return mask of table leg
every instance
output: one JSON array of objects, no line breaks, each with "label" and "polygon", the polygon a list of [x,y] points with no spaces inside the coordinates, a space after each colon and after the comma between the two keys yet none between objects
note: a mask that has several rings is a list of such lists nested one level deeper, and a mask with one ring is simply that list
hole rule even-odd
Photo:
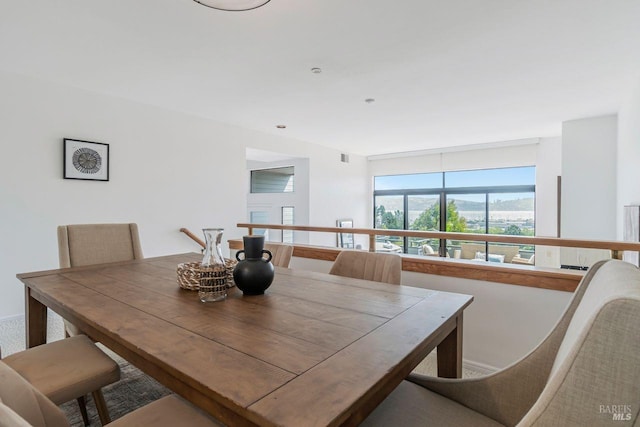
[{"label": "table leg", "polygon": [[438,376],[448,378],[462,378],[462,344],[463,316],[461,312],[456,318],[456,326],[453,330],[437,347],[437,356]]},{"label": "table leg", "polygon": [[31,294],[31,289],[27,286],[25,286],[25,315],[26,337],[26,349],[46,343],[47,333],[47,307],[35,299]]}]

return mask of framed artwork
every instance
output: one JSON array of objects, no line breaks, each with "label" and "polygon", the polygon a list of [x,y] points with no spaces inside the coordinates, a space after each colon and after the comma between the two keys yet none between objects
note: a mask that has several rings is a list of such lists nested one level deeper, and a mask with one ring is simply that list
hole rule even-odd
[{"label": "framed artwork", "polygon": [[63,179],[70,179],[102,181],[109,181],[109,144],[78,140],[65,138],[63,152]]},{"label": "framed artwork", "polygon": [[[337,240],[338,247],[343,248],[354,249],[354,233],[338,233]],[[337,227],[346,228],[353,228],[353,219],[340,219],[336,221]]]}]

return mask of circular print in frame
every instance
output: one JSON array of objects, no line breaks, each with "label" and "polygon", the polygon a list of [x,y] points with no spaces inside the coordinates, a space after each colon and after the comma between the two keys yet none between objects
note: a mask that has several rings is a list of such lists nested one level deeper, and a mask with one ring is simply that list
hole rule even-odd
[{"label": "circular print in frame", "polygon": [[94,150],[89,148],[83,147],[84,148],[79,148],[73,153],[72,160],[73,165],[75,169],[82,173],[89,174],[94,174],[100,171],[102,164],[102,159],[99,153]]}]

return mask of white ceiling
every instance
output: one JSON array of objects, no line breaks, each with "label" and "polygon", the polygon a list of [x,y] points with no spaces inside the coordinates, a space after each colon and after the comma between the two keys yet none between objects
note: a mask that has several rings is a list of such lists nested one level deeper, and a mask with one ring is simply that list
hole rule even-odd
[{"label": "white ceiling", "polygon": [[[36,77],[201,116],[226,123],[316,143],[356,154],[373,155],[560,134],[562,121],[616,112],[629,90],[640,82],[640,0],[272,0],[262,8],[244,12],[225,12],[207,8],[191,0],[0,0],[0,69]],[[321,67],[322,74],[310,73],[312,67]],[[365,98],[376,98],[374,103],[364,103]],[[287,124],[287,129],[275,129],[278,124]]]}]

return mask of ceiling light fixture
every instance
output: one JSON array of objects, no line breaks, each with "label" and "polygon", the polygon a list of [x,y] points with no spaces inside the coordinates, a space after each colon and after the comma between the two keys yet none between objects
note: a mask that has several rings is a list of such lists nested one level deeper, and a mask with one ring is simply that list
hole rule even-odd
[{"label": "ceiling light fixture", "polygon": [[276,125],[276,128],[281,129],[285,129],[286,127],[286,125]]},{"label": "ceiling light fixture", "polygon": [[260,7],[269,2],[271,0],[193,0],[202,5],[212,8],[220,10],[229,11],[243,11],[255,9]]},{"label": "ceiling light fixture", "polygon": [[322,72],[321,68],[315,67],[313,68],[311,68],[311,72],[315,74],[318,74]]}]

